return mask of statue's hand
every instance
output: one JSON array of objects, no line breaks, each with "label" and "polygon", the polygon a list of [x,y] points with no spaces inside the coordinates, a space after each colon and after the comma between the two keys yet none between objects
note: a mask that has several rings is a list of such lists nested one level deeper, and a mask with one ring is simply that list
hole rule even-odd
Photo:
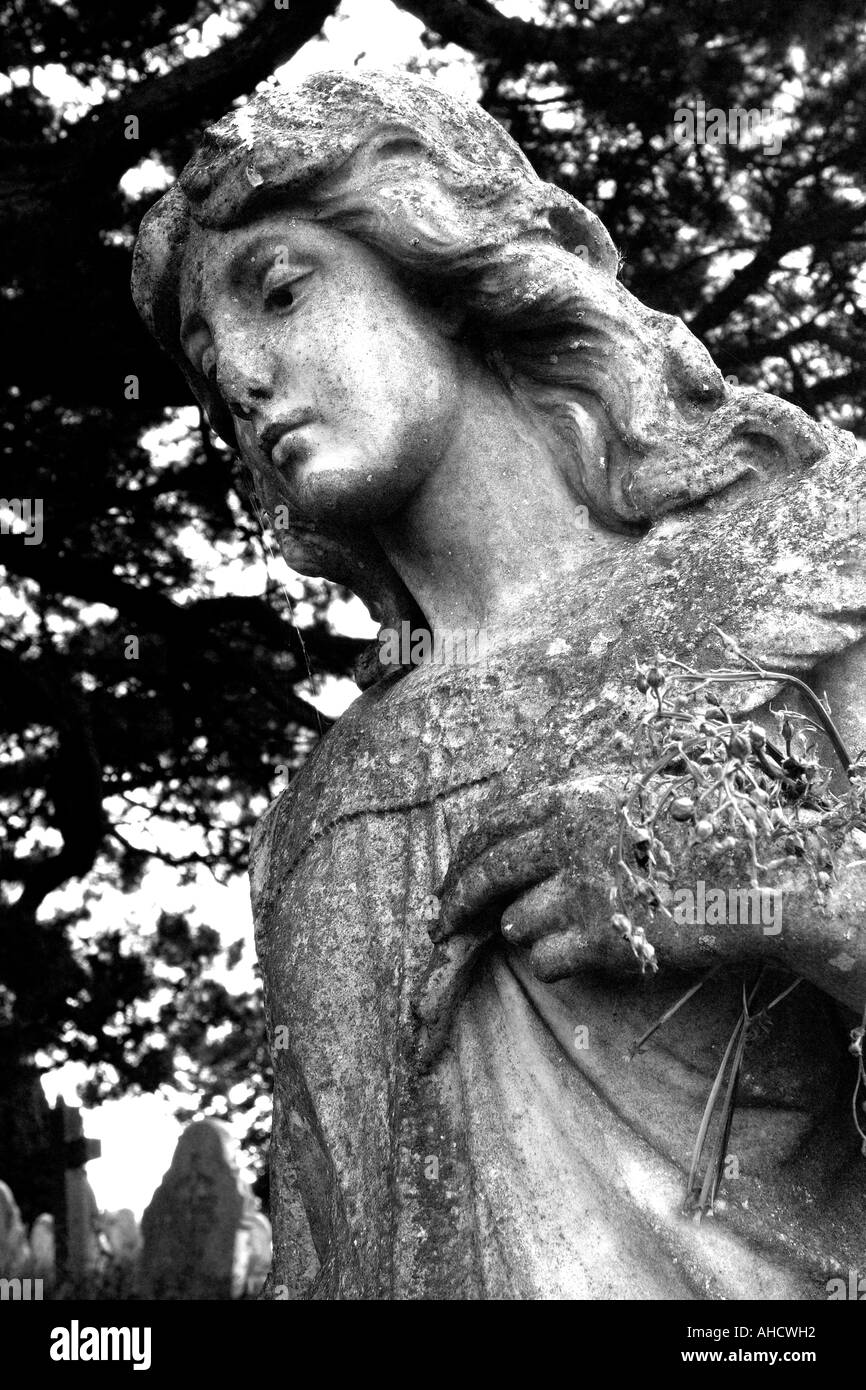
[{"label": "statue's hand", "polygon": [[[548,983],[589,969],[629,974],[648,964],[683,970],[704,970],[715,964],[764,963],[791,970],[860,1012],[866,1000],[866,858],[855,842],[844,844],[838,852],[835,873],[827,891],[819,896],[806,865],[798,862],[772,883],[778,892],[773,914],[751,911],[719,925],[707,925],[658,914],[636,941],[612,923],[611,889],[614,885],[613,847],[616,843],[616,795],[600,778],[583,778],[490,807],[482,829],[471,834],[459,845],[441,889],[439,918],[430,935],[440,943],[455,935],[488,937],[498,932],[507,943],[530,949],[529,966],[538,979]],[[677,884],[694,885],[707,871],[706,862],[685,851],[675,866]],[[722,863],[712,883],[739,891],[749,887],[729,864]]]},{"label": "statue's hand", "polygon": [[441,889],[438,921],[431,927],[431,939],[441,943],[456,935],[488,937],[500,931],[507,942],[531,947],[530,966],[543,981],[561,978],[582,969],[617,963],[634,966],[634,957],[610,927],[610,889],[613,883],[609,852],[616,839],[616,793],[601,777],[580,778],[487,805],[483,825],[459,843]]}]

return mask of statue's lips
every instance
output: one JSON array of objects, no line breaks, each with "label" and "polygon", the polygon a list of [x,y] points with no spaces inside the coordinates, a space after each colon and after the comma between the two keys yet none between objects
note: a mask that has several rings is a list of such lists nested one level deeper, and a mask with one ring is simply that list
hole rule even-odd
[{"label": "statue's lips", "polygon": [[261,446],[276,467],[280,467],[289,460],[298,447],[298,432],[313,421],[316,417],[312,411],[302,411],[288,419],[267,427],[260,437]]}]

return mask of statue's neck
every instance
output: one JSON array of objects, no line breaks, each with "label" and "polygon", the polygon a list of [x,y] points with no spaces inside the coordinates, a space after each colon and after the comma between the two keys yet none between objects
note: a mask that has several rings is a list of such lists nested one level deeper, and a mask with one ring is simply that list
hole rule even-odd
[{"label": "statue's neck", "polygon": [[539,601],[563,580],[571,581],[597,557],[600,546],[629,544],[595,523],[566,481],[568,475],[563,442],[550,427],[512,395],[480,374],[467,387],[468,407],[437,468],[429,474],[402,510],[376,529],[377,539],[433,629],[486,629],[491,640],[535,600]]}]

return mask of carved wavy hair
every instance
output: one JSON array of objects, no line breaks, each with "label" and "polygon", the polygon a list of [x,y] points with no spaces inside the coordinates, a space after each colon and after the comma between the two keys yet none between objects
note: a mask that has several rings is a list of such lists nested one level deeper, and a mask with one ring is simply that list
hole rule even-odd
[{"label": "carved wavy hair", "polygon": [[[773,397],[727,385],[704,348],[679,319],[647,309],[617,281],[618,255],[600,220],[568,194],[538,178],[512,138],[479,107],[453,99],[431,84],[396,71],[315,74],[297,87],[268,92],[211,127],[177,183],[145,217],[136,247],[132,291],[143,320],[182,369],[216,432],[236,448],[232,418],[212,385],[194,370],[180,348],[179,286],[184,254],[192,228],[233,228],[281,208],[346,232],[382,254],[400,276],[438,296],[459,294],[472,343],[509,386],[547,415],[564,439],[564,472],[575,498],[611,529],[643,527],[668,511],[726,488],[757,469],[800,469],[827,449],[827,435],[801,412]],[[288,562],[301,573],[324,576],[355,589],[384,622],[406,615],[408,595],[372,535],[310,523],[295,511],[279,538]],[[269,475],[256,481],[267,511],[279,500],[279,479]]]}]

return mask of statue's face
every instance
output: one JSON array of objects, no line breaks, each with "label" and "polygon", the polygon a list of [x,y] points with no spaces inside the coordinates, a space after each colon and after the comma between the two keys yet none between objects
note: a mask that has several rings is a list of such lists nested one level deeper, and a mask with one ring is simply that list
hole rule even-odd
[{"label": "statue's face", "polygon": [[255,471],[268,458],[284,477],[286,498],[312,520],[377,522],[396,512],[443,457],[460,420],[465,360],[443,314],[417,302],[381,257],[349,236],[300,217],[278,215],[229,232],[197,230],[187,250],[181,288],[182,338],[185,353],[202,374],[213,379],[234,420],[241,452]]}]

